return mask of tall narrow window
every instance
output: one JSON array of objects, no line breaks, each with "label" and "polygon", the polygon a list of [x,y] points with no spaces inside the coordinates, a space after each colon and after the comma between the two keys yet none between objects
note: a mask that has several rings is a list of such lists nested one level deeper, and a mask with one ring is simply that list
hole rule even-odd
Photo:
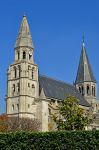
[{"label": "tall narrow window", "polygon": [[15,84],[13,84],[13,92],[15,92]]},{"label": "tall narrow window", "polygon": [[17,110],[19,110],[19,104],[17,104]]},{"label": "tall narrow window", "polygon": [[14,68],[14,75],[15,79],[17,75],[17,71],[15,66]]},{"label": "tall narrow window", "polygon": [[94,86],[94,96],[96,96],[96,90]]},{"label": "tall narrow window", "polygon": [[88,84],[87,86],[87,95],[91,94],[90,93],[90,89]]},{"label": "tall narrow window", "polygon": [[14,110],[14,104],[12,104],[12,110]]},{"label": "tall narrow window", "polygon": [[17,83],[17,87],[19,93],[20,90],[20,83]]},{"label": "tall narrow window", "polygon": [[20,58],[20,53],[18,51],[17,55],[18,53],[18,61]]},{"label": "tall narrow window", "polygon": [[34,72],[32,70],[32,80],[34,76]]},{"label": "tall narrow window", "polygon": [[84,89],[82,85],[82,95],[84,95]]},{"label": "tall narrow window", "polygon": [[29,54],[29,61],[31,59],[32,55],[31,51]]},{"label": "tall narrow window", "polygon": [[26,59],[26,52],[24,50],[23,55],[23,59]]},{"label": "tall narrow window", "polygon": [[79,91],[81,94],[81,87],[79,87]]},{"label": "tall narrow window", "polygon": [[21,68],[19,64],[18,68],[19,70],[19,78],[21,73]]},{"label": "tall narrow window", "polygon": [[94,96],[94,89],[92,85],[92,96]]}]

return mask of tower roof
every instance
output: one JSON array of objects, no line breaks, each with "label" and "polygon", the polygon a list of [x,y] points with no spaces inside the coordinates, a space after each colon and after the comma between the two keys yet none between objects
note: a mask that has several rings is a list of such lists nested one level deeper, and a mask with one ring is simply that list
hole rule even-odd
[{"label": "tower roof", "polygon": [[75,84],[85,82],[95,82],[96,84],[96,80],[92,71],[91,65],[90,65],[88,57],[85,46],[84,40],[83,39],[82,49],[79,63],[77,75],[76,79]]},{"label": "tower roof", "polygon": [[23,46],[26,47],[34,48],[32,41],[32,39],[29,27],[27,19],[25,15],[24,14],[22,21],[19,33],[16,41],[15,48]]}]

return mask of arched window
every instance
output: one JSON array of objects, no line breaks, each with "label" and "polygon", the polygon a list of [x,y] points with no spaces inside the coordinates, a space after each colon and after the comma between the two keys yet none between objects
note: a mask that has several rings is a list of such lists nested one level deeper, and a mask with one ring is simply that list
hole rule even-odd
[{"label": "arched window", "polygon": [[34,76],[34,72],[32,70],[32,80]]},{"label": "arched window", "polygon": [[15,66],[14,68],[14,77],[15,79],[17,75],[17,71]]},{"label": "arched window", "polygon": [[92,96],[94,96],[94,89],[92,85]]},{"label": "arched window", "polygon": [[21,69],[20,65],[18,66],[19,72],[19,78],[21,74]]},{"label": "arched window", "polygon": [[19,93],[20,89],[20,83],[17,83],[17,90]]},{"label": "arched window", "polygon": [[17,54],[18,56],[18,61],[20,58],[20,54],[18,50]]},{"label": "arched window", "polygon": [[32,84],[32,88],[35,88],[34,84]]},{"label": "arched window", "polygon": [[82,95],[84,95],[84,89],[82,85]]},{"label": "arched window", "polygon": [[31,66],[29,64],[28,66],[28,70],[30,70]]},{"label": "arched window", "polygon": [[23,59],[26,59],[26,52],[24,50],[23,55]]},{"label": "arched window", "polygon": [[19,104],[17,104],[17,110],[19,110]]},{"label": "arched window", "polygon": [[79,91],[81,94],[81,87],[79,87]]},{"label": "arched window", "polygon": [[87,86],[87,95],[91,94],[90,93],[90,89],[88,84]]},{"label": "arched window", "polygon": [[13,84],[13,92],[15,92],[15,84]]},{"label": "arched window", "polygon": [[94,86],[94,96],[96,96],[96,90]]},{"label": "arched window", "polygon": [[14,104],[12,104],[12,110],[14,110]]},{"label": "arched window", "polygon": [[31,59],[32,55],[31,51],[30,53],[29,51],[29,61]]}]

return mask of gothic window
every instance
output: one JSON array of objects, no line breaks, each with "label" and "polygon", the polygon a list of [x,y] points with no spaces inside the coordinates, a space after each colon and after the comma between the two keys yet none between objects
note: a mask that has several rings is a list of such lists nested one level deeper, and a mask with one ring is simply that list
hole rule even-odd
[{"label": "gothic window", "polygon": [[21,68],[19,64],[18,68],[19,70],[19,78],[21,73]]},{"label": "gothic window", "polygon": [[32,80],[34,76],[34,72],[32,70]]},{"label": "gothic window", "polygon": [[90,93],[90,89],[88,84],[87,86],[87,95],[91,94]]},{"label": "gothic window", "polygon": [[81,94],[81,87],[79,87],[79,91]]},{"label": "gothic window", "polygon": [[94,94],[94,89],[92,85],[92,97]]},{"label": "gothic window", "polygon": [[17,52],[18,57],[18,61],[20,58],[20,54],[21,53]]},{"label": "gothic window", "polygon": [[12,110],[14,110],[14,104],[12,104]]},{"label": "gothic window", "polygon": [[82,85],[82,95],[84,95],[84,89]]},{"label": "gothic window", "polygon": [[17,110],[19,110],[19,104],[17,104]]},{"label": "gothic window", "polygon": [[20,83],[17,83],[17,87],[19,93],[20,90]]},{"label": "gothic window", "polygon": [[13,84],[13,92],[15,92],[15,84]]},{"label": "gothic window", "polygon": [[15,66],[14,68],[14,75],[15,79],[17,75],[17,71]]},{"label": "gothic window", "polygon": [[94,96],[96,96],[96,91],[94,86]]},{"label": "gothic window", "polygon": [[28,83],[28,87],[30,87],[30,83]]},{"label": "gothic window", "polygon": [[26,52],[24,50],[23,55],[23,59],[26,59]]},{"label": "gothic window", "polygon": [[32,55],[31,51],[30,53],[29,51],[29,61],[31,59]]},{"label": "gothic window", "polygon": [[28,70],[30,70],[30,65],[28,65]]},{"label": "gothic window", "polygon": [[34,85],[35,84],[32,84],[32,88],[35,88]]}]

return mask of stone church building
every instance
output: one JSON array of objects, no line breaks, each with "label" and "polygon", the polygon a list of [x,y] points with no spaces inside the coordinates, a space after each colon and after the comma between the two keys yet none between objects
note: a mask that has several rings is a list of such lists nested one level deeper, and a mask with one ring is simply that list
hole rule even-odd
[{"label": "stone church building", "polygon": [[[70,95],[75,96],[79,99],[79,106],[84,108],[86,110],[92,109],[93,113],[97,114],[98,112],[97,91],[97,82],[93,74],[88,58],[86,51],[84,42],[83,41],[79,65],[76,79],[74,85],[68,84],[62,81],[59,81],[46,76],[43,76],[39,74],[39,65],[35,64],[33,56],[34,54],[34,47],[29,27],[26,16],[23,16],[23,17],[19,33],[16,42],[14,49],[15,49],[15,59],[13,63],[9,66],[7,74],[7,87],[6,108],[6,113],[10,116],[26,117],[33,118],[37,118],[41,121],[42,131],[46,131],[50,130],[49,125],[53,122],[52,119],[51,115],[52,113],[56,113],[58,111],[57,107],[66,97]],[[99,127],[97,126],[99,125],[95,124],[91,126]]]}]

